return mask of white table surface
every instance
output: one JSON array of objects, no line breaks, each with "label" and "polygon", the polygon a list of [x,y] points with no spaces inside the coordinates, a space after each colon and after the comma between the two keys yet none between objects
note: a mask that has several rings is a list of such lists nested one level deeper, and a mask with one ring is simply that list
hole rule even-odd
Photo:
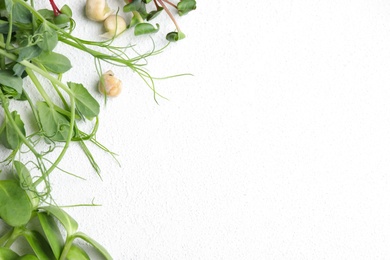
[{"label": "white table surface", "polygon": [[[80,230],[88,234],[105,246],[116,260],[246,259],[390,259],[390,47],[390,1],[305,1],[290,1],[272,0],[235,2],[215,0],[198,2],[196,11],[177,20],[188,38],[178,43],[170,45],[162,54],[149,59],[148,69],[155,77],[188,72],[194,75],[155,82],[158,91],[169,99],[155,103],[151,92],[134,73],[106,65],[105,69],[112,69],[124,83],[123,93],[115,99],[109,99],[100,116],[100,127],[97,138],[118,154],[121,168],[107,155],[96,149],[94,154],[102,170],[102,181],[95,175],[77,146],[66,157],[63,166],[88,179],[82,181],[58,172],[51,176],[54,198],[61,205],[95,202],[103,206],[68,208],[68,212],[79,222]],[[79,51],[70,54],[74,68],[63,77],[94,88],[96,82],[93,60]],[[95,39],[102,29],[98,23],[86,21],[83,15],[83,1],[58,0],[59,6],[67,2],[72,8],[78,25],[74,35]],[[161,32],[156,40],[157,45],[173,25],[161,16]],[[134,42],[132,34],[128,31],[117,42]],[[150,47],[148,38],[136,39],[141,49]],[[110,1],[111,6],[122,5],[121,1]],[[68,48],[61,46],[59,50],[66,52]],[[95,90],[94,95],[103,101]]]}]

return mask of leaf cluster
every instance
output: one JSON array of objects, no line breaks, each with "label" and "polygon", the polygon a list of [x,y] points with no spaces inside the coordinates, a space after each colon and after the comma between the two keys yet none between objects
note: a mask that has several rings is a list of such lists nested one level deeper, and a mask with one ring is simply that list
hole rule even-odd
[{"label": "leaf cluster", "polygon": [[[86,260],[90,258],[86,251],[74,243],[75,239],[83,240],[91,245],[98,252],[107,259],[112,259],[108,252],[97,242],[82,232],[78,231],[78,223],[60,207],[52,205],[44,206],[39,206],[39,200],[36,196],[37,191],[34,188],[31,176],[25,165],[19,161],[14,161],[14,178],[0,181],[0,217],[4,223],[8,226],[8,230],[0,236],[0,259],[14,260],[27,259],[51,259]],[[21,256],[10,247],[20,239],[25,239],[34,253]],[[66,235],[61,233],[61,229],[65,229]],[[38,219],[38,226],[31,224],[37,222]]]},{"label": "leaf cluster", "polygon": [[[107,259],[112,259],[103,247],[85,234],[78,231],[78,223],[62,209],[56,206],[51,197],[49,176],[54,170],[67,171],[60,169],[60,163],[71,145],[79,145],[93,168],[100,177],[100,169],[90,150],[89,145],[96,146],[115,158],[115,154],[95,139],[99,124],[100,104],[83,84],[75,82],[62,82],[62,75],[72,69],[72,62],[65,54],[55,51],[60,42],[94,57],[97,73],[101,75],[101,63],[107,63],[113,66],[127,67],[141,77],[153,92],[155,100],[159,95],[155,89],[154,78],[144,69],[147,57],[161,53],[162,49],[131,57],[125,52],[132,46],[114,46],[112,41],[98,42],[81,39],[73,36],[72,32],[76,25],[70,7],[65,5],[60,9],[35,9],[33,0],[0,0],[0,111],[4,118],[0,123],[0,148],[8,152],[5,158],[1,158],[1,163],[12,166],[13,177],[0,181],[0,220],[8,226],[9,230],[4,234],[0,234],[0,259],[89,259],[88,254],[74,243],[75,239],[80,239],[89,243]],[[176,41],[185,37],[169,9],[174,8],[181,17],[197,7],[195,0],[181,0],[176,4],[163,0],[129,0],[123,11],[134,13],[130,26],[134,26],[136,35],[158,32],[159,26],[147,23],[164,11],[169,15],[177,29],[167,34],[168,41]],[[34,253],[27,255],[21,255],[10,248],[20,237],[27,241]],[[23,113],[27,109],[28,121],[24,118],[21,109],[11,109],[11,103],[23,104]],[[87,133],[79,126],[86,123],[92,126],[92,130]],[[25,122],[33,125],[32,130],[26,131]],[[156,6],[154,10],[147,11],[148,4]],[[58,231],[62,228],[66,230],[65,237]],[[39,224],[37,228],[32,223],[37,219]],[[25,84],[26,80],[33,84]],[[34,169],[33,176],[30,169]]]},{"label": "leaf cluster", "polygon": [[[134,27],[134,32],[135,36],[140,35],[154,33],[159,30],[159,24],[153,25],[148,22],[159,16],[162,12],[166,12],[174,24],[176,30],[168,33],[165,38],[172,43],[185,38],[185,34],[181,30],[175,18],[170,9],[174,9],[180,17],[181,16],[186,15],[191,11],[196,9],[196,0],[181,0],[176,4],[166,0],[127,0],[128,2],[123,8],[123,12],[131,12],[133,15],[131,20],[130,27]],[[147,6],[153,6],[151,11],[148,11]]]}]

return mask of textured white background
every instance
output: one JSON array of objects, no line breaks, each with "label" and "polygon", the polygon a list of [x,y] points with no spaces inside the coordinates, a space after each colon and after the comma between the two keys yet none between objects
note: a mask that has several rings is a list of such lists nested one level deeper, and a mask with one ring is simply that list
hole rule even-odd
[{"label": "textured white background", "polygon": [[[52,177],[54,197],[60,205],[87,203],[94,198],[102,207],[67,209],[80,224],[80,229],[102,243],[117,260],[246,259],[390,259],[390,253],[390,66],[390,1],[378,0],[367,1],[301,0],[223,1],[198,1],[198,10],[178,20],[187,37],[184,41],[170,46],[160,55],[149,59],[148,71],[159,77],[188,71],[195,75],[156,82],[158,91],[169,99],[154,103],[151,91],[130,71],[114,69],[124,83],[124,90],[121,96],[108,102],[101,112],[98,139],[118,154],[121,166],[97,149],[92,149],[102,169],[102,182],[93,172],[77,148],[67,156],[65,167],[85,177],[88,181],[81,181],[59,173]],[[74,51],[71,56],[75,69],[65,77],[94,87],[96,81],[92,58]],[[83,1],[62,1],[72,6],[78,23],[76,35],[91,39],[100,33],[100,25],[83,20]],[[161,18],[161,37],[174,26],[164,18]],[[139,40],[141,48],[149,49],[150,42],[146,37]],[[119,42],[133,42],[130,32],[120,37]],[[123,5],[121,1],[110,1],[112,7]]]}]

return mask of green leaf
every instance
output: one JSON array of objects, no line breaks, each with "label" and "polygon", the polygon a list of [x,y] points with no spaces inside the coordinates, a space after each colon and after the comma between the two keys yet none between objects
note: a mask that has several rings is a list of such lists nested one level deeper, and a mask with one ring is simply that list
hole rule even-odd
[{"label": "green leaf", "polygon": [[0,20],[0,33],[4,34],[8,34],[9,27],[9,23],[8,21]]},{"label": "green leaf", "polygon": [[81,248],[74,244],[73,243],[69,251],[68,252],[67,256],[67,260],[90,260],[90,258],[86,252]]},{"label": "green leaf", "polygon": [[37,30],[37,34],[41,37],[41,40],[36,44],[44,51],[50,52],[54,49],[58,42],[58,37],[57,32],[48,25],[47,22],[43,22],[38,28]]},{"label": "green leaf", "polygon": [[126,12],[138,11],[141,8],[142,2],[141,0],[132,0],[134,1],[130,1],[132,2],[127,4],[123,7],[123,11]]},{"label": "green leaf", "polygon": [[166,39],[171,42],[177,42],[177,41],[185,38],[185,34],[181,32],[171,32],[166,35]]},{"label": "green leaf", "polygon": [[21,77],[19,76],[14,76],[12,71],[6,70],[0,70],[0,85],[3,85],[9,87],[13,89],[19,94],[23,93],[22,92],[23,86],[23,81]]},{"label": "green leaf", "polygon": [[47,70],[57,74],[65,73],[67,71],[72,67],[70,60],[65,56],[61,54],[54,52],[43,52],[34,60],[42,64]]},{"label": "green leaf", "polygon": [[99,103],[92,97],[92,96],[85,87],[81,84],[70,82],[67,83],[74,95],[75,101],[76,103],[76,107],[80,113],[88,119],[92,119],[99,115],[100,107]]},{"label": "green leaf", "polygon": [[41,126],[44,135],[48,138],[54,141],[66,141],[71,130],[69,121],[65,117],[59,113],[53,108],[49,107],[45,102],[37,102],[37,109]]},{"label": "green leaf", "polygon": [[53,21],[55,16],[54,17],[54,13],[53,10],[45,9],[39,9],[38,12],[42,17],[49,21]]},{"label": "green leaf", "polygon": [[[3,123],[3,127],[2,128],[4,127],[3,131],[0,134],[0,142],[7,148],[13,150],[17,149],[22,142],[22,141],[18,134],[15,130],[14,126],[11,123],[8,117],[6,117]],[[10,113],[13,120],[14,120],[17,126],[24,136],[26,136],[26,133],[24,128],[24,124],[19,115],[16,111],[14,111]]]},{"label": "green leaf", "polygon": [[61,233],[53,217],[46,212],[40,212],[37,214],[41,225],[45,235],[52,250],[57,260],[60,257],[62,249],[63,249],[64,243]]},{"label": "green leaf", "polygon": [[68,16],[68,17],[72,17],[73,14],[71,8],[67,5],[65,3],[65,5],[61,7],[60,12],[61,10],[61,14],[64,14]]},{"label": "green leaf", "polygon": [[0,218],[9,225],[15,227],[24,225],[30,220],[32,211],[32,206],[29,198],[26,192],[20,186],[18,181],[14,180],[0,180]]},{"label": "green leaf", "polygon": [[179,15],[182,16],[190,12],[191,11],[196,9],[196,1],[194,0],[181,0],[177,5]]},{"label": "green leaf", "polygon": [[14,22],[17,22],[26,24],[30,24],[32,20],[32,15],[30,11],[25,7],[19,3],[14,3],[12,10],[12,17]]},{"label": "green leaf", "polygon": [[112,258],[108,252],[103,246],[93,239],[84,233],[82,232],[78,232],[74,234],[73,237],[79,238],[89,243],[90,244],[97,250],[108,260],[112,259]]},{"label": "green leaf", "polygon": [[42,49],[40,48],[36,45],[29,45],[25,47],[24,47],[19,50],[19,55],[17,61],[19,62],[24,60],[28,60],[28,61],[38,56],[42,53]]},{"label": "green leaf", "polygon": [[159,29],[159,24],[156,24],[156,29],[152,24],[146,23],[139,23],[135,26],[134,31],[134,35],[139,36],[137,35],[141,35],[153,33],[157,32]]},{"label": "green leaf", "polygon": [[19,161],[14,161],[13,163],[17,174],[17,176],[21,186],[26,192],[30,199],[33,208],[36,208],[39,204],[40,200],[37,194],[36,188],[34,187],[30,172],[29,171],[24,164]]},{"label": "green leaf", "polygon": [[69,237],[70,236],[72,235],[77,231],[78,227],[78,223],[68,214],[65,211],[58,207],[52,206],[45,206],[47,207],[42,207],[41,209],[52,215],[59,220],[64,227]]},{"label": "green leaf", "polygon": [[13,4],[13,0],[4,0],[5,6],[8,13],[11,13],[12,12]]},{"label": "green leaf", "polygon": [[49,245],[45,238],[37,231],[33,230],[26,230],[23,234],[29,244],[38,258],[39,259],[55,259],[52,251],[51,250]]},{"label": "green leaf", "polygon": [[20,260],[20,256],[16,253],[10,249],[2,247],[0,247],[0,259],[5,260]]},{"label": "green leaf", "polygon": [[60,13],[62,14],[60,14],[54,18],[54,23],[63,27],[64,26],[68,23],[69,23],[71,19],[70,18],[68,15],[64,14]]},{"label": "green leaf", "polygon": [[158,7],[157,10],[156,10],[149,12],[146,19],[148,20],[146,21],[149,21],[157,17],[164,9],[162,7]]}]

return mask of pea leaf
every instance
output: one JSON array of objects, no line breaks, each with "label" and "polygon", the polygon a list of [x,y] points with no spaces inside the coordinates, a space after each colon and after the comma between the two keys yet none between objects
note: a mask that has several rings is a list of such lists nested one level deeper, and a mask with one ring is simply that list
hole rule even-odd
[{"label": "pea leaf", "polygon": [[[9,29],[9,23],[8,21],[0,20],[0,33],[5,34],[7,34]],[[14,31],[14,26],[13,29]]]},{"label": "pea leaf", "polygon": [[54,216],[55,218],[59,220],[64,227],[69,237],[70,236],[72,235],[77,231],[78,227],[78,223],[68,214],[65,211],[58,207],[52,206],[48,206],[40,208],[45,211],[49,214]]},{"label": "pea leaf", "polygon": [[58,37],[57,32],[48,25],[47,22],[43,22],[38,28],[37,30],[37,34],[40,35],[41,39],[37,44],[43,51],[51,52],[54,49],[58,42]]},{"label": "pea leaf", "polygon": [[53,21],[55,16],[54,17],[54,13],[53,10],[45,9],[39,9],[38,12],[43,18],[46,18],[44,19],[51,22]]},{"label": "pea leaf", "polygon": [[69,251],[68,252],[67,256],[67,260],[90,260],[90,258],[86,252],[81,248],[78,246],[74,244],[73,243]]},{"label": "pea leaf", "polygon": [[32,211],[32,206],[26,192],[20,186],[18,181],[14,180],[0,180],[0,218],[9,225],[15,227],[24,225],[30,220]]},{"label": "pea leaf", "polygon": [[13,4],[13,0],[4,0],[5,6],[8,13],[11,13],[12,12]]},{"label": "pea leaf", "polygon": [[29,171],[25,165],[19,161],[14,161],[13,163],[20,184],[24,189],[29,197],[33,208],[36,208],[39,204],[40,200],[38,196],[37,197],[37,192],[34,186],[33,187],[33,182]]},{"label": "pea leaf", "polygon": [[32,15],[30,11],[25,7],[19,3],[14,3],[12,10],[12,15],[13,21],[26,24],[30,24],[32,20]]},{"label": "pea leaf", "polygon": [[146,23],[139,23],[135,26],[134,31],[134,35],[138,36],[139,35],[154,33],[158,31],[159,29],[159,24],[156,24],[156,29],[152,24]]},{"label": "pea leaf", "polygon": [[97,116],[98,116],[100,109],[100,105],[99,104],[92,96],[85,87],[81,84],[71,82],[67,82],[68,85],[72,91],[73,92],[76,104],[76,107],[80,113],[88,119],[90,120]]},{"label": "pea leaf", "polygon": [[[21,143],[22,141],[18,134],[15,130],[14,126],[11,124],[10,120],[6,117],[1,128],[3,128],[3,130],[0,134],[0,142],[7,148],[13,150],[17,148]],[[24,128],[24,124],[19,115],[16,111],[14,111],[10,113],[13,120],[14,120],[17,126],[24,136],[26,135],[25,129]]]},{"label": "pea leaf", "polygon": [[42,64],[47,70],[57,74],[65,73],[67,71],[72,67],[70,60],[65,56],[61,54],[54,52],[42,52],[35,60]]},{"label": "pea leaf", "polygon": [[179,15],[182,16],[190,12],[191,11],[196,9],[196,1],[194,0],[181,0],[177,5]]},{"label": "pea leaf", "polygon": [[14,76],[12,71],[6,70],[0,70],[0,85],[3,85],[11,88],[15,90],[17,92],[15,93],[21,94],[22,92],[23,85],[23,81],[21,77],[19,76]]},{"label": "pea leaf", "polygon": [[10,249],[4,247],[0,247],[0,259],[9,260],[19,260],[20,258],[20,256],[16,253]]},{"label": "pea leaf", "polygon": [[181,32],[171,32],[166,35],[166,39],[171,42],[177,42],[177,41],[185,38],[185,34]]},{"label": "pea leaf", "polygon": [[51,250],[49,245],[45,238],[37,231],[33,230],[26,230],[23,234],[29,244],[38,258],[39,259],[55,259],[52,251]]},{"label": "pea leaf", "polygon": [[19,55],[17,61],[30,60],[38,56],[42,53],[42,49],[40,48],[36,45],[29,45],[25,47],[24,47],[19,50]]},{"label": "pea leaf", "polygon": [[40,212],[37,214],[38,218],[43,230],[49,244],[56,258],[54,259],[59,259],[64,243],[61,233],[53,217],[46,212]]},{"label": "pea leaf", "polygon": [[37,109],[41,126],[44,135],[48,138],[54,141],[66,141],[71,130],[69,121],[65,117],[59,113],[53,108],[49,107],[45,102],[37,102]]},{"label": "pea leaf", "polygon": [[[40,55],[42,51],[43,50],[36,45],[28,45],[24,47],[21,47],[19,51],[19,55],[17,61],[20,61],[18,62],[25,60],[29,61],[34,58]],[[25,66],[21,65],[20,63],[16,63],[13,67],[12,69],[14,73],[14,75],[21,77],[25,71]]]}]

